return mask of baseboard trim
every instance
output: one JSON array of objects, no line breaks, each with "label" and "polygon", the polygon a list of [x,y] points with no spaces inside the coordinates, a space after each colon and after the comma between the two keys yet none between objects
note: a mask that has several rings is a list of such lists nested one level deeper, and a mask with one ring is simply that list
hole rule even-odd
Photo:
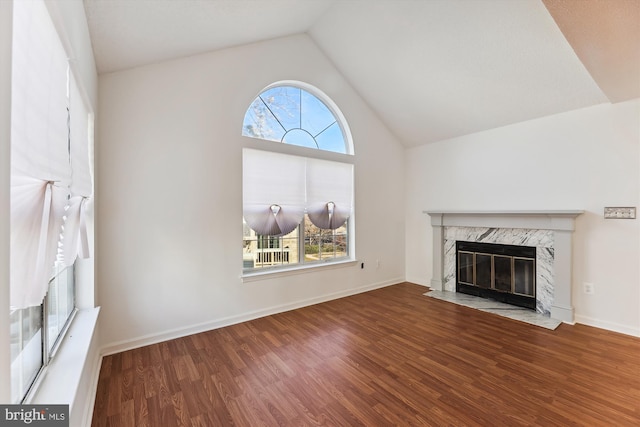
[{"label": "baseboard trim", "polygon": [[431,282],[423,277],[413,277],[407,276],[405,280],[405,281],[422,286],[429,287],[431,287]]},{"label": "baseboard trim", "polygon": [[165,341],[220,328],[244,322],[271,315],[305,307],[385,287],[404,282],[404,277],[388,280],[355,288],[324,295],[291,303],[275,306],[255,311],[202,323],[182,328],[178,328],[156,334],[151,334],[129,340],[125,340],[107,345],[102,348],[101,355],[105,356]]},{"label": "baseboard trim", "polygon": [[575,322],[581,324],[624,334],[633,336],[640,337],[640,328],[635,328],[613,322],[604,321],[586,316],[575,314]]},{"label": "baseboard trim", "polygon": [[570,324],[574,324],[575,320],[574,310],[573,307],[566,307],[558,306],[554,304],[550,309],[550,317],[561,321]]}]

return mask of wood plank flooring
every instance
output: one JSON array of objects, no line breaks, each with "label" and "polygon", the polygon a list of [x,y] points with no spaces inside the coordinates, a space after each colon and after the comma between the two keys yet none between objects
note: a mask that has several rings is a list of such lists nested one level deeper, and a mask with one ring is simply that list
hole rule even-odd
[{"label": "wood plank flooring", "polygon": [[183,426],[533,426],[640,426],[640,339],[585,326],[564,324],[552,331],[423,296],[427,289],[408,282],[373,291],[105,357],[100,371],[92,427],[143,426],[160,427]]}]

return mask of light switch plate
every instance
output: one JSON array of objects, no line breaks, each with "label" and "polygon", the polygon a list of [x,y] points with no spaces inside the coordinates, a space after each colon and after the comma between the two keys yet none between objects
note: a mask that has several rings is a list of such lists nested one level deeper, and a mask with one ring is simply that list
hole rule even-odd
[{"label": "light switch plate", "polygon": [[604,219],[636,219],[636,207],[604,207]]}]

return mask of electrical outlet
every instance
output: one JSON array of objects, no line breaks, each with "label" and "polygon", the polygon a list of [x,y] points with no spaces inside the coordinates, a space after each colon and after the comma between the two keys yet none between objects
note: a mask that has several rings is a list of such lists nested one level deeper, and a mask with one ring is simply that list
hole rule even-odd
[{"label": "electrical outlet", "polygon": [[376,268],[377,270],[380,266],[380,260],[378,260],[380,259],[376,260]]},{"label": "electrical outlet", "polygon": [[586,294],[593,295],[595,292],[595,287],[593,283],[584,282],[583,285],[584,293]]}]

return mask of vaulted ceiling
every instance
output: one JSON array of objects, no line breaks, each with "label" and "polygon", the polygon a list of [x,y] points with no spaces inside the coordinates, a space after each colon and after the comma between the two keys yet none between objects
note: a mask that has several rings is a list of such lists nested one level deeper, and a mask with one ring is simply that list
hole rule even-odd
[{"label": "vaulted ceiling", "polygon": [[603,103],[623,101],[640,97],[640,1],[632,0],[159,0],[84,0],[98,71],[104,73],[180,57],[298,33],[307,33],[405,146],[414,146]]}]

